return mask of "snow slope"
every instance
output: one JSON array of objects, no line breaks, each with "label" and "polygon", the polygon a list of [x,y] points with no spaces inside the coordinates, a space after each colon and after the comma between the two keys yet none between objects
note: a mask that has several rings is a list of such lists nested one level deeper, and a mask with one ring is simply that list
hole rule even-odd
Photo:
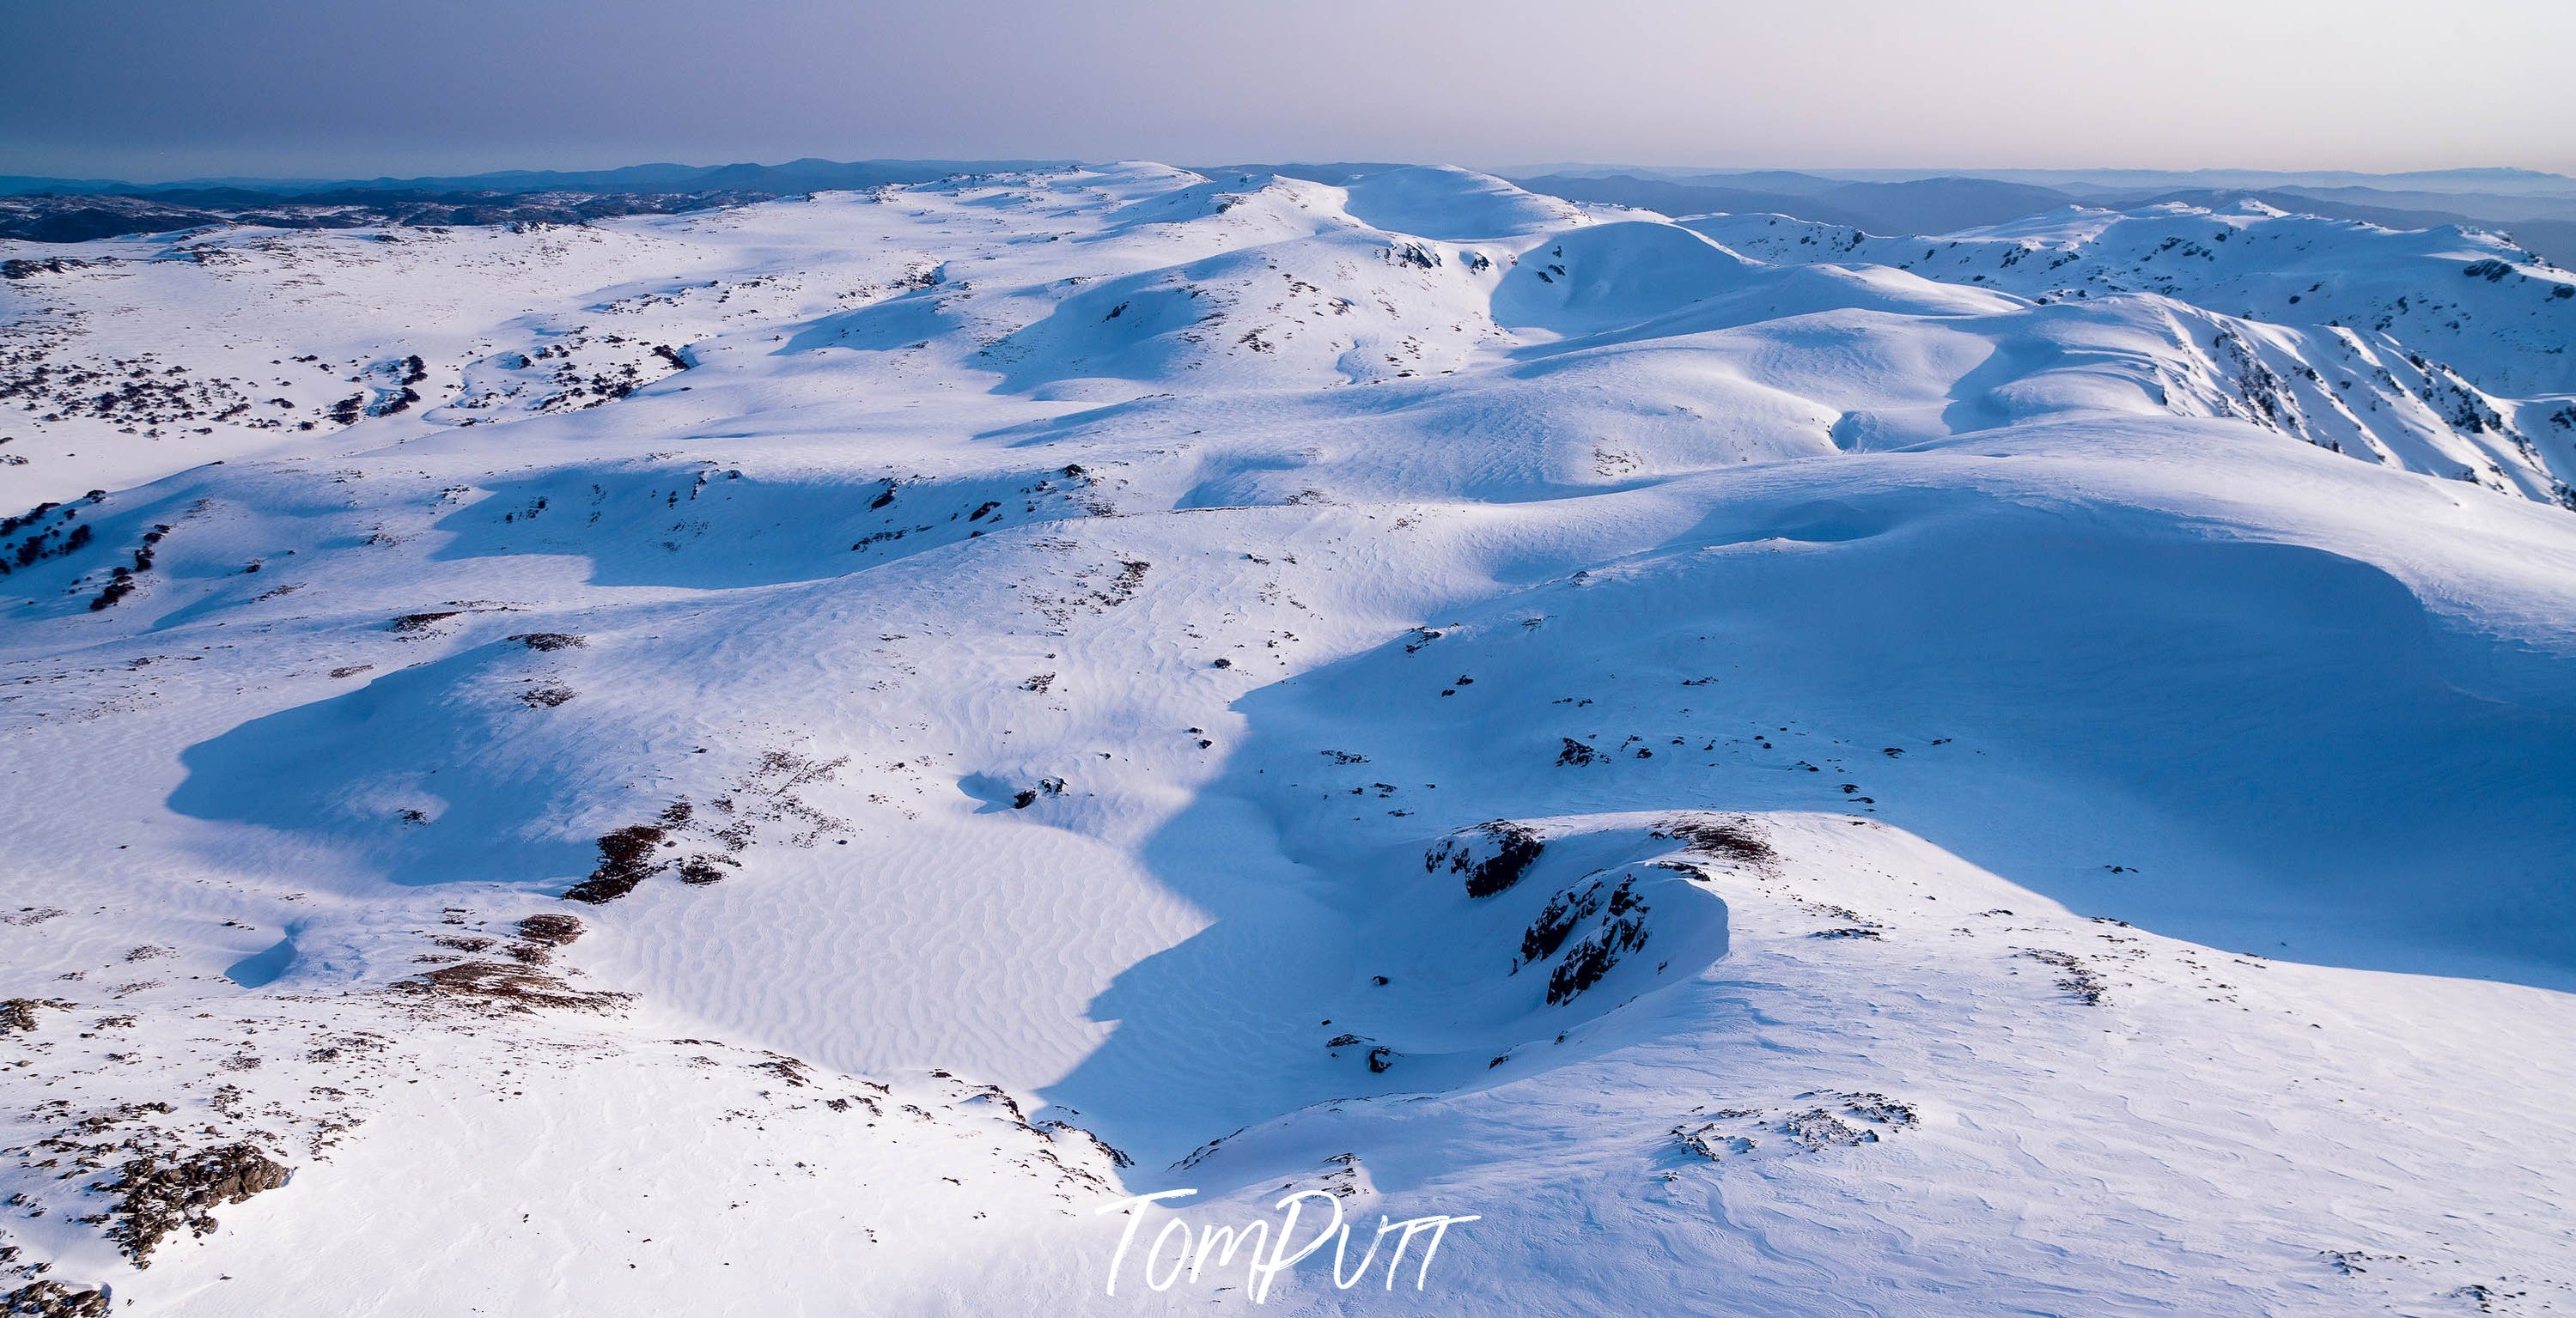
[{"label": "snow slope", "polygon": [[1768,262],[1889,265],[1943,281],[2003,289],[2044,303],[2144,292],[2190,305],[2165,308],[2166,336],[2201,414],[2239,415],[2288,435],[2407,470],[2471,480],[2576,507],[2576,363],[2567,346],[2576,330],[2576,277],[2498,237],[2472,230],[2391,231],[2366,223],[2287,214],[2249,200],[2226,214],[2174,203],[2123,213],[2076,208],[1935,239],[1886,238],[1779,216],[1731,215],[1692,219],[1688,227]]},{"label": "snow slope", "polygon": [[[1153,1290],[1156,1231],[1247,1223],[1302,1189],[1359,1220],[1475,1216],[1344,1290],[1326,1252],[1279,1276],[1258,1307],[1317,1313],[2541,1313],[2576,1303],[2567,1082],[2576,1078],[2576,544],[2562,274],[2461,236],[2172,209],[1952,239],[1843,238],[1787,219],[1588,213],[1461,170],[1411,169],[1334,186],[1138,163],[927,184],[570,230],[193,234],[5,254],[64,261],[8,282],[14,502],[0,580],[6,1241],[20,1304],[152,1314],[1160,1312],[1257,1303],[1241,1259]],[[2336,287],[2331,324],[2262,298],[2305,282]],[[1122,1255],[1120,1197],[1177,1188]]]}]

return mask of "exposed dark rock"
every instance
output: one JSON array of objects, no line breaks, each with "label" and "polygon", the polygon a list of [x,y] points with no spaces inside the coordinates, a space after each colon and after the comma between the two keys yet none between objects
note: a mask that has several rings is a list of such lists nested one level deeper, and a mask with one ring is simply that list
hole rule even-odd
[{"label": "exposed dark rock", "polygon": [[1837,1145],[1848,1146],[1878,1142],[1878,1134],[1873,1130],[1851,1126],[1823,1108],[1815,1108],[1786,1118],[1777,1128],[1800,1147],[1810,1152]]},{"label": "exposed dark rock", "polygon": [[1843,1095],[1847,1110],[1870,1121],[1890,1126],[1909,1127],[1919,1124],[1917,1113],[1911,1104],[1890,1098],[1883,1094],[1872,1092]]},{"label": "exposed dark rock", "polygon": [[741,863],[732,857],[715,853],[701,853],[689,857],[678,864],[677,875],[682,882],[694,886],[702,886],[715,883],[725,877],[724,870],[739,868]]},{"label": "exposed dark rock", "polygon": [[172,1232],[183,1229],[201,1238],[218,1227],[211,1208],[245,1201],[253,1195],[286,1185],[292,1171],[248,1143],[232,1143],[165,1161],[162,1155],[146,1153],[125,1163],[117,1180],[95,1187],[112,1196],[107,1235],[141,1268],[147,1266],[154,1249]]},{"label": "exposed dark rock", "polygon": [[[1518,882],[1543,851],[1544,841],[1536,832],[1506,820],[1495,820],[1444,839],[1425,856],[1426,871],[1437,871],[1445,862],[1452,871],[1465,875],[1465,890],[1470,897],[1485,897],[1504,891]],[[1489,845],[1492,855],[1478,855]]]},{"label": "exposed dark rock", "polygon": [[1546,999],[1551,1006],[1564,1003],[1598,982],[1615,966],[1623,954],[1641,949],[1649,937],[1642,918],[1643,906],[1604,921],[1601,927],[1577,942],[1550,974]]},{"label": "exposed dark rock", "polygon": [[1596,880],[1579,893],[1561,892],[1554,896],[1525,932],[1521,947],[1521,958],[1524,963],[1532,963],[1555,956],[1577,925],[1597,912],[1600,904],[1600,885]]},{"label": "exposed dark rock", "polygon": [[658,825],[641,824],[619,829],[597,839],[602,861],[586,880],[563,893],[565,899],[600,905],[628,894],[646,878],[664,866],[655,856],[668,831]]},{"label": "exposed dark rock", "polygon": [[39,1279],[0,1296],[0,1314],[30,1318],[106,1318],[111,1310],[111,1295],[106,1288],[74,1288],[63,1283]]}]

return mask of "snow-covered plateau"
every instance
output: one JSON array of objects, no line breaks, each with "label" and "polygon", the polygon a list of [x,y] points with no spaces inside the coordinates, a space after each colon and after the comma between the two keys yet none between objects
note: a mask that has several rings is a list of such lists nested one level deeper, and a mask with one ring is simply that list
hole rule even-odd
[{"label": "snow-covered plateau", "polygon": [[2260,208],[2073,211],[1942,237],[1881,237],[1777,216],[1668,217],[1554,200],[1458,169],[1396,169],[1344,186],[1121,163],[559,227],[206,230],[0,252],[0,1255],[11,1312],[92,1315],[1439,1313],[1473,1315],[2424,1315],[2576,1312],[2576,276],[2480,231],[2400,232]]}]

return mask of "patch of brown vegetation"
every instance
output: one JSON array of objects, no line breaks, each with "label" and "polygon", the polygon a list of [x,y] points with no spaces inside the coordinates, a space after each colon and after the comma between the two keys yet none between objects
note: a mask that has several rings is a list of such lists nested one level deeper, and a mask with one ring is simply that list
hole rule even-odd
[{"label": "patch of brown vegetation", "polygon": [[527,1013],[541,1008],[605,1011],[631,1000],[628,994],[579,990],[529,965],[489,961],[471,961],[435,968],[412,980],[397,982],[395,989],[460,1000],[479,1009],[498,1013]]},{"label": "patch of brown vegetation", "polygon": [[461,611],[450,610],[412,613],[398,617],[388,625],[387,630],[398,634],[413,635],[425,632],[439,622],[459,615]]},{"label": "patch of brown vegetation", "polygon": [[506,639],[521,643],[531,650],[542,651],[555,651],[586,646],[586,638],[582,635],[547,632],[512,635]]},{"label": "patch of brown vegetation", "polygon": [[1778,862],[1778,854],[1752,821],[1743,817],[1686,816],[1661,821],[1653,831],[1652,836],[1678,839],[1686,842],[1695,850],[1758,868],[1769,868]]},{"label": "patch of brown vegetation", "polygon": [[[1498,819],[1449,836],[1425,855],[1425,872],[1436,872],[1444,862],[1452,872],[1463,874],[1466,894],[1474,899],[1495,895],[1515,885],[1541,855],[1545,844],[1539,833],[1510,821]],[[1478,860],[1472,839],[1479,835],[1494,847],[1493,855]]]},{"label": "patch of brown vegetation", "polygon": [[516,933],[521,940],[550,947],[561,947],[576,941],[585,930],[580,918],[565,914],[546,913],[527,917],[516,924]]}]

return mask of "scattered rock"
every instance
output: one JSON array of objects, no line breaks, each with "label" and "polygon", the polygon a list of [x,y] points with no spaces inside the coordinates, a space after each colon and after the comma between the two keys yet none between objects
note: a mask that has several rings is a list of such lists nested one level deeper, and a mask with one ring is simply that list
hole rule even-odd
[{"label": "scattered rock", "polygon": [[1790,1116],[1781,1122],[1778,1129],[1802,1149],[1813,1153],[1831,1145],[1850,1146],[1878,1142],[1878,1134],[1873,1130],[1851,1126],[1824,1108],[1815,1108]]},{"label": "scattered rock", "polygon": [[1717,1162],[1754,1155],[1772,1134],[1787,1137],[1776,1146],[1779,1153],[1789,1155],[1876,1144],[1891,1135],[1920,1124],[1913,1105],[1875,1092],[1814,1091],[1795,1096],[1807,1104],[1775,1119],[1772,1109],[1737,1107],[1717,1109],[1673,1128],[1672,1135],[1686,1150]]},{"label": "scattered rock", "polygon": [[2063,972],[2055,985],[2087,1006],[2101,1006],[2107,998],[2107,986],[2082,959],[2070,953],[2041,949],[2023,949],[2022,955],[2053,967]]},{"label": "scattered rock", "polygon": [[0,1296],[0,1314],[33,1318],[107,1318],[113,1298],[105,1288],[74,1289],[62,1283],[46,1280],[36,1280]]},{"label": "scattered rock", "polygon": [[148,1266],[153,1251],[166,1236],[182,1228],[201,1238],[218,1227],[211,1208],[245,1201],[254,1195],[286,1185],[292,1171],[250,1144],[238,1142],[201,1150],[185,1157],[165,1161],[162,1156],[148,1152],[125,1163],[116,1181],[94,1187],[114,1197],[107,1234],[140,1268]]}]

